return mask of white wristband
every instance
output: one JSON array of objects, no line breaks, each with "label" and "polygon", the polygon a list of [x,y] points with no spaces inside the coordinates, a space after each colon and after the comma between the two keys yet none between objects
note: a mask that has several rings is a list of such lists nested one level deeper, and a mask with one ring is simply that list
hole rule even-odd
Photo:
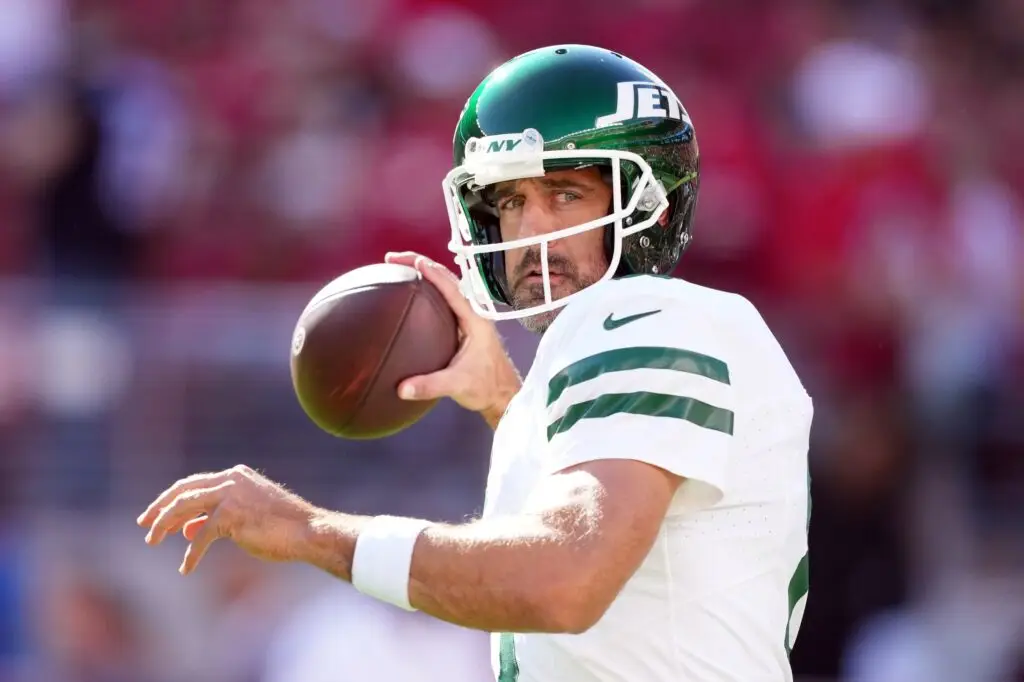
[{"label": "white wristband", "polygon": [[423,530],[432,525],[429,521],[417,519],[388,516],[376,516],[369,521],[357,538],[352,567],[352,584],[360,592],[409,611],[415,610],[410,604],[408,587],[413,553],[416,542]]}]

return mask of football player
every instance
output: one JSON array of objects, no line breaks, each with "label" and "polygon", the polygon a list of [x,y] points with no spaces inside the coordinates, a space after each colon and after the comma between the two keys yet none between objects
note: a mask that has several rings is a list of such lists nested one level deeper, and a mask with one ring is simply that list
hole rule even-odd
[{"label": "football player", "polygon": [[[788,656],[798,632],[808,591],[807,534],[810,512],[807,451],[813,404],[779,344],[754,306],[742,297],[669,277],[689,242],[699,184],[699,153],[693,122],[672,89],[647,69],[615,52],[590,46],[564,45],[535,50],[513,59],[489,74],[468,100],[455,131],[455,166],[443,181],[460,280],[447,269],[412,253],[388,254],[388,261],[413,265],[441,290],[460,321],[463,347],[447,369],[402,383],[399,395],[410,400],[449,396],[495,426],[483,517],[460,526],[387,516],[368,518],[319,509],[247,467],[182,479],[165,492],[138,518],[151,544],[182,528],[190,542],[180,571],[192,572],[212,541],[226,536],[259,558],[310,562],[384,601],[493,634],[493,663],[498,682],[791,681]],[[493,321],[509,317],[543,335],[531,370],[522,382],[504,350]]]}]

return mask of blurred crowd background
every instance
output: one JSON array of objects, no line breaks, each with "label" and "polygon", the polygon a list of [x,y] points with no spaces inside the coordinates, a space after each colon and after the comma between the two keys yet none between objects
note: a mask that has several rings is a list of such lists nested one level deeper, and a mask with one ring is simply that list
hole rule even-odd
[{"label": "blurred crowd background", "polygon": [[[0,682],[221,682],[464,681],[489,679],[486,637],[376,604],[306,567],[259,564],[227,544],[215,546],[196,576],[180,578],[181,538],[147,549],[133,519],[160,490],[182,475],[247,462],[320,504],[365,513],[392,512],[456,521],[476,513],[482,502],[490,433],[477,417],[444,403],[412,430],[380,442],[346,443],[317,432],[292,396],[287,361],[291,330],[305,302],[328,279],[354,266],[380,261],[388,249],[415,249],[451,264],[440,180],[450,165],[453,128],[466,97],[489,70],[514,54],[555,42],[583,42],[615,49],[649,66],[675,89],[695,121],[703,159],[695,238],[676,275],[745,294],[761,308],[803,376],[817,406],[812,452],[811,596],[793,661],[801,680],[857,682],[1019,682],[1024,679],[1024,4],[1020,0],[524,0],[0,0]],[[502,327],[516,361],[527,370],[536,341],[513,323]]]}]

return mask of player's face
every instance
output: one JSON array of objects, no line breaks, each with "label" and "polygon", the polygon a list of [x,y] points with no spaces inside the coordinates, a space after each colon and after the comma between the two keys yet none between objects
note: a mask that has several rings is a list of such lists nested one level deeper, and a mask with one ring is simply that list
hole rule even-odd
[{"label": "player's face", "polygon": [[[611,203],[611,189],[602,178],[598,167],[575,170],[551,171],[540,177],[496,184],[492,199],[499,212],[502,241],[545,235],[600,218],[608,214]],[[598,281],[606,272],[609,265],[604,247],[604,228],[597,228],[548,243],[548,266],[553,300],[561,299]],[[521,309],[544,303],[544,294],[540,245],[505,252],[505,269],[514,308]],[[522,321],[527,330],[544,332],[558,314],[558,310],[526,317]]]}]

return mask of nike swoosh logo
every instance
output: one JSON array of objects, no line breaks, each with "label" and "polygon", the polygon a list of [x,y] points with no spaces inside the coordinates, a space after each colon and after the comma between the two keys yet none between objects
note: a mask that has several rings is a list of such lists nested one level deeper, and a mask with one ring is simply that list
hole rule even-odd
[{"label": "nike swoosh logo", "polygon": [[603,324],[604,330],[613,330],[631,322],[662,312],[660,309],[627,316],[619,319],[613,319],[613,314],[609,314]]}]

